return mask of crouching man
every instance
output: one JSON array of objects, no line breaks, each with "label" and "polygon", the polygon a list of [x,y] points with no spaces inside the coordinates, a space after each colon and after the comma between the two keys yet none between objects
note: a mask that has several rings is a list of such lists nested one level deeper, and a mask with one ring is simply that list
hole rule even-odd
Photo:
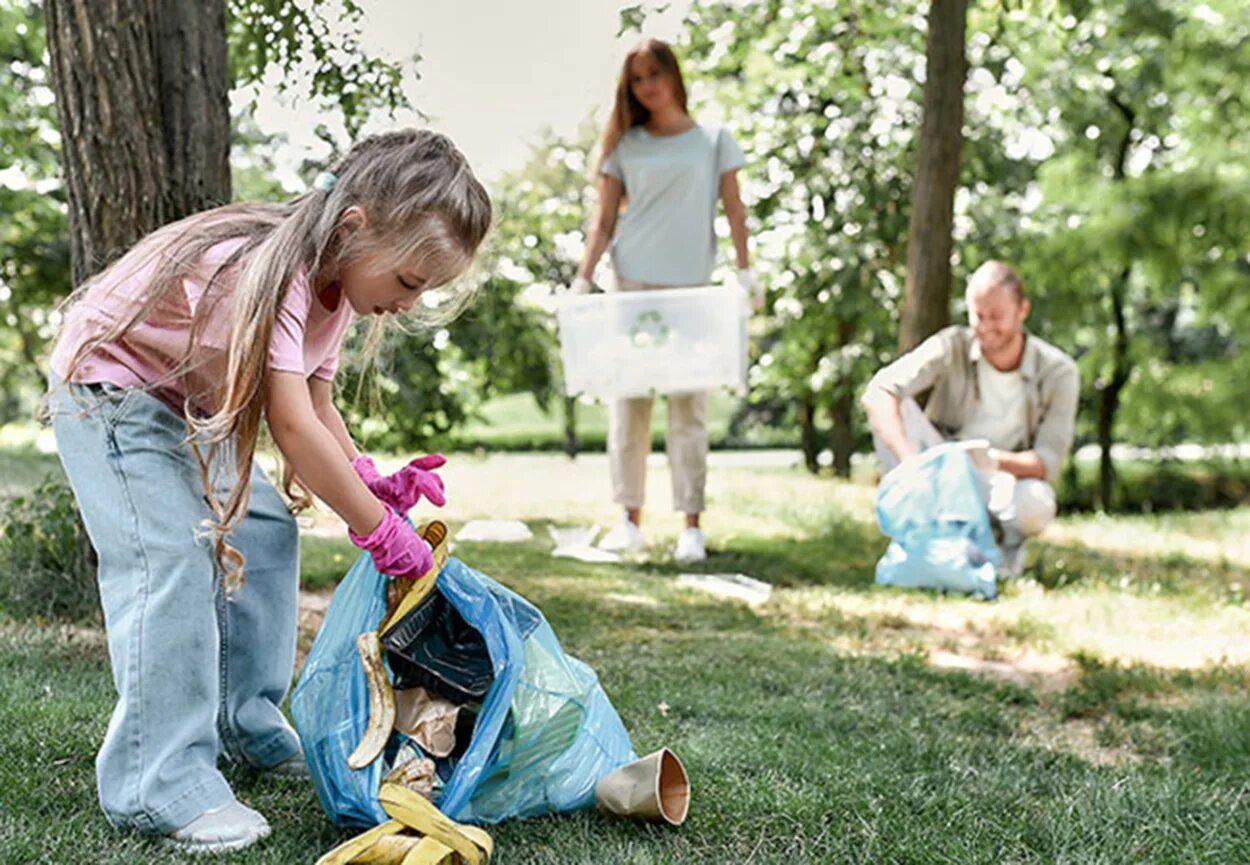
[{"label": "crouching man", "polygon": [[[1024,330],[1030,304],[1018,275],[1005,263],[990,260],[971,276],[966,293],[969,327],[949,326],[876,373],[870,382],[863,400],[884,471],[908,457],[946,440],[966,441],[1000,546],[1004,576],[1021,573],[1024,540],[1041,532],[1056,516],[1054,483],[1072,445],[1079,388],[1078,367],[1068,355]],[[928,394],[923,410],[916,400]]]}]

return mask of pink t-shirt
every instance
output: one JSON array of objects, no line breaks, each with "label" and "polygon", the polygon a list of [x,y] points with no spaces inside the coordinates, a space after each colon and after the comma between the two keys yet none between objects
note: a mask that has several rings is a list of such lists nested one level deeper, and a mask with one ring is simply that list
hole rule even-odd
[{"label": "pink t-shirt", "polygon": [[[197,336],[195,357],[187,370],[152,389],[152,393],[180,411],[188,400],[199,411],[210,413],[219,403],[228,363],[226,351],[231,323],[230,292],[234,284],[235,268],[223,272],[209,293],[205,289],[216,270],[245,242],[235,238],[212,247],[183,282],[183,291],[170,291],[147,317],[118,339],[101,345],[81,361],[72,380],[81,383],[107,382],[122,387],[148,387],[165,377],[186,354],[195,312],[205,303],[214,304]],[[275,319],[268,359],[270,369],[331,380],[337,370],[342,339],[353,317],[350,305],[341,299],[334,311],[326,308],[315,295],[305,274],[301,272],[293,279]],[[141,305],[156,265],[155,256],[126,256],[69,309],[66,325],[50,357],[52,370],[63,379],[73,355],[85,341],[132,314]]]}]

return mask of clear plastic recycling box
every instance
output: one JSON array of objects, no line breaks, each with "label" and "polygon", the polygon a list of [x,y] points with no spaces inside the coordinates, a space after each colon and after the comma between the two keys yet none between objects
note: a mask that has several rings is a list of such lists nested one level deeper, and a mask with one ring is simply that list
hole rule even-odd
[{"label": "clear plastic recycling box", "polygon": [[744,293],[736,288],[710,286],[583,295],[564,298],[556,310],[567,394],[609,399],[709,390],[724,387],[743,391],[746,385],[748,308]]}]

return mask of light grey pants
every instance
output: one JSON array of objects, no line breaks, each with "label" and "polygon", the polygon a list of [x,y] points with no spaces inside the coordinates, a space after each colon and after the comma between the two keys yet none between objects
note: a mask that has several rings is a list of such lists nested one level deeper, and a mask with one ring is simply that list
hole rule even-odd
[{"label": "light grey pants", "polygon": [[[1004,530],[1004,545],[1041,533],[1056,517],[1057,506],[1054,490],[1046,481],[1034,478],[1020,479],[1005,471],[976,471],[977,482],[987,503],[987,509]],[[920,451],[947,441],[934,426],[914,399],[906,398],[900,401],[900,410],[907,439]],[[898,464],[898,459],[874,433],[874,445],[883,469],[887,471]]]},{"label": "light grey pants", "polygon": [[[707,469],[708,439],[706,423],[706,394],[701,392],[668,395],[666,447],[672,481],[672,506],[675,511],[688,514],[699,514],[704,510]],[[646,462],[651,450],[651,420],[654,400],[651,396],[613,401],[609,406],[608,451],[614,498],[616,503],[627,509],[642,508],[645,497]],[[663,287],[621,279],[617,277],[617,291],[639,291]]]},{"label": "light grey pants", "polygon": [[164,834],[184,826],[207,810],[233,802],[233,793],[217,767],[219,754],[267,768],[298,754],[299,740],[279,709],[293,678],[299,577],[298,530],[282,499],[260,469],[254,465],[248,514],[229,540],[246,556],[245,585],[229,599],[222,594],[221,575],[200,527],[210,515],[182,417],[146,392],[107,385],[54,386],[51,402],[57,449],[99,560],[99,585],[117,702],[96,762],[99,801],[113,825]]}]

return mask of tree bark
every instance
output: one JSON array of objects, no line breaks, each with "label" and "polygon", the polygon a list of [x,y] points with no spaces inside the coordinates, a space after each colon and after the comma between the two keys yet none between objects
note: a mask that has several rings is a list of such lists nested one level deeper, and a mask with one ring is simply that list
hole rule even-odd
[{"label": "tree bark", "polygon": [[224,0],[114,0],[105,4],[83,0],[47,0],[45,7],[50,65],[62,141],[62,160],[68,193],[73,277],[76,286],[107,265],[146,234],[166,223],[230,199],[228,85]]},{"label": "tree bark", "polygon": [[1099,508],[1110,513],[1114,503],[1115,469],[1111,451],[1114,440],[1114,425],[1120,402],[1120,394],[1131,378],[1132,366],[1129,359],[1127,326],[1124,311],[1125,297],[1132,268],[1126,267],[1112,288],[1110,298],[1114,335],[1112,345],[1111,377],[1097,382],[1098,397],[1097,435],[1100,449],[1098,499]]},{"label": "tree bark", "polygon": [[[855,440],[854,416],[855,398],[855,389],[853,384],[845,382],[836,388],[831,407],[832,422],[829,439],[835,476],[842,478],[849,478],[851,473],[851,463]],[[838,346],[843,349],[856,339],[856,331],[852,322],[843,318],[838,325]]]},{"label": "tree bark", "polygon": [[830,445],[833,458],[834,475],[841,478],[849,478],[851,473],[851,460],[854,444],[854,393],[843,393],[835,398],[831,406],[832,422],[830,433]]},{"label": "tree bark", "polygon": [[576,397],[564,396],[562,400],[565,452],[571,461],[575,459],[579,451],[579,444],[576,425],[577,407]]},{"label": "tree bark", "polygon": [[805,466],[810,473],[815,474],[819,472],[819,464],[818,460],[819,448],[815,425],[815,408],[813,400],[809,397],[804,397],[798,404],[798,417],[800,428],[801,445]]},{"label": "tree bark", "polygon": [[965,42],[967,0],[932,0],[929,11],[922,127],[909,225],[907,272],[899,335],[899,353],[906,353],[949,322],[953,210],[954,196],[959,177],[963,114],[963,92],[966,75]]},{"label": "tree bark", "polygon": [[[1114,503],[1115,469],[1111,451],[1114,440],[1114,425],[1120,402],[1120,394],[1130,379],[1133,366],[1129,354],[1129,337],[1125,312],[1126,298],[1132,267],[1131,262],[1122,268],[1118,280],[1112,284],[1109,300],[1113,332],[1111,367],[1109,376],[1101,377],[1095,385],[1098,392],[1097,434],[1100,450],[1098,490],[1098,505],[1103,511],[1110,512]],[[1136,122],[1136,112],[1113,91],[1109,96],[1110,103],[1122,116],[1126,125],[1118,146],[1113,171],[1114,182],[1123,183],[1127,177],[1127,161]]]}]

